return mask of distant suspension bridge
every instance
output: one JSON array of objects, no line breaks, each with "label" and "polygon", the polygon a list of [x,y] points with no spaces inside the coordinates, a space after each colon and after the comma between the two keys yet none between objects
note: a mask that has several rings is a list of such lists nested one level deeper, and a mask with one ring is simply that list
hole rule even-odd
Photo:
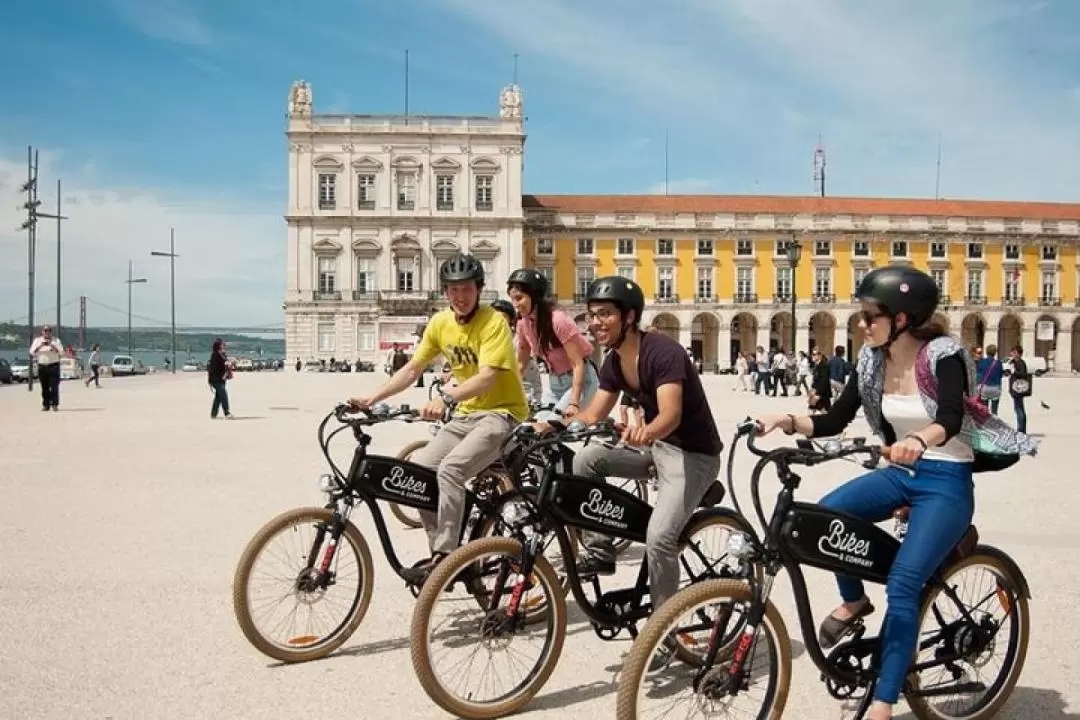
[{"label": "distant suspension bridge", "polygon": [[[284,335],[284,322],[277,322],[264,325],[230,326],[201,326],[176,323],[177,334],[237,334]],[[84,295],[62,304],[61,309],[72,308],[84,309],[79,303],[85,298],[85,304],[106,312],[112,317],[118,316],[123,319],[124,325],[106,325],[98,323],[87,325],[86,312],[80,312],[80,322],[75,326],[65,326],[69,330],[76,327],[82,331],[89,327],[100,330],[119,332],[127,330],[128,310],[117,308]],[[144,332],[148,330],[169,330],[172,323],[168,320],[164,320],[131,313],[132,321],[137,320],[142,324],[138,326],[133,325],[132,332]],[[57,308],[53,307],[42,310],[35,310],[35,315],[43,319],[42,323],[55,316]],[[5,321],[12,324],[25,324],[29,318],[26,314]]]}]

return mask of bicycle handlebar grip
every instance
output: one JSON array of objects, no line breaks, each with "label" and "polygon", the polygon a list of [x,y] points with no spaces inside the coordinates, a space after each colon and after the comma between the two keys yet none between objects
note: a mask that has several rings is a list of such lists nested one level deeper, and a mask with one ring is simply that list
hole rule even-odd
[{"label": "bicycle handlebar grip", "polygon": [[880,456],[887,461],[891,461],[892,446],[880,446]]}]

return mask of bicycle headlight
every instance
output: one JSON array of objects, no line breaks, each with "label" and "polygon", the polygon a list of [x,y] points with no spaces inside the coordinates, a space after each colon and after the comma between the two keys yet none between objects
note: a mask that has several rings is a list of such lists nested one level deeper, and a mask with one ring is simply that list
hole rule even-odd
[{"label": "bicycle headlight", "polygon": [[328,474],[324,474],[319,477],[318,484],[321,491],[328,493],[335,487],[334,477]]}]

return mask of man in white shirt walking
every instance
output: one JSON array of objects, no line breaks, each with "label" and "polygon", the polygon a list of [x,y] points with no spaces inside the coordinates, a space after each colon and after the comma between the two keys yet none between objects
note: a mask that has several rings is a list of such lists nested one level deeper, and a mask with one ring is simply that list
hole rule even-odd
[{"label": "man in white shirt walking", "polygon": [[53,410],[57,412],[59,401],[60,367],[60,361],[63,354],[63,346],[60,340],[54,337],[51,326],[46,325],[41,328],[41,333],[32,343],[29,353],[32,367],[36,361],[38,377],[41,389],[43,411]]}]

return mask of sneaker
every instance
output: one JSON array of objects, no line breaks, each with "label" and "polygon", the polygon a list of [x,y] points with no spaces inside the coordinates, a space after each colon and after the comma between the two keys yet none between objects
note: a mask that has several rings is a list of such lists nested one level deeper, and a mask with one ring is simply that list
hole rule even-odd
[{"label": "sneaker", "polygon": [[410,585],[418,587],[422,587],[436,566],[442,559],[446,557],[446,553],[435,553],[430,558],[419,563],[409,568],[403,568],[401,572],[401,577]]},{"label": "sneaker", "polygon": [[578,559],[577,566],[578,573],[580,577],[603,576],[610,576],[615,574],[616,570],[616,564],[614,560],[609,560],[598,558],[591,556],[584,556]]}]

